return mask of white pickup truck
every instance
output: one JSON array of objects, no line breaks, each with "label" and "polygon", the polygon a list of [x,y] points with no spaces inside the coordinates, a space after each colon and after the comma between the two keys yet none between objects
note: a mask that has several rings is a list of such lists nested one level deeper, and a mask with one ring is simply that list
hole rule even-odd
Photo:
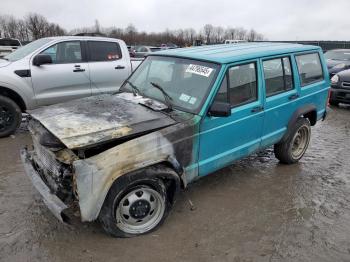
[{"label": "white pickup truck", "polygon": [[37,40],[0,59],[0,137],[4,137],[13,133],[18,127],[21,121],[21,113],[42,106],[54,104],[78,98],[104,93],[111,93],[116,92],[124,81],[141,62],[141,59],[131,61],[126,44],[121,40],[101,37],[71,36],[44,38]]}]

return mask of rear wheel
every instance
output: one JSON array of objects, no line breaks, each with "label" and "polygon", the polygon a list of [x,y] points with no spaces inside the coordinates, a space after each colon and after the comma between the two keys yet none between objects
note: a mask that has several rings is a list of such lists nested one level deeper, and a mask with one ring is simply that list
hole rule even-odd
[{"label": "rear wheel", "polygon": [[0,95],[0,138],[8,136],[14,133],[21,123],[22,117],[21,109],[19,107],[14,101],[6,97]]},{"label": "rear wheel", "polygon": [[284,141],[274,145],[274,151],[276,158],[280,160],[281,163],[290,164],[296,163],[302,158],[308,147],[310,141],[311,133],[311,129],[309,120],[305,118],[299,118],[292,129],[288,136]]}]

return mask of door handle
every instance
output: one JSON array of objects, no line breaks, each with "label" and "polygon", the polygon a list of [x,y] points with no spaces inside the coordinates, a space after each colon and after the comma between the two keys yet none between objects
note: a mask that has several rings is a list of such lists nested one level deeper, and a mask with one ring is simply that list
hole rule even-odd
[{"label": "door handle", "polygon": [[116,70],[121,69],[125,69],[125,66],[123,66],[119,65],[115,67]]},{"label": "door handle", "polygon": [[253,113],[255,113],[263,111],[265,109],[261,106],[257,106],[259,107],[255,107],[250,111]]},{"label": "door handle", "polygon": [[298,94],[294,94],[290,96],[289,95],[289,100],[294,100],[300,97],[299,96]]},{"label": "door handle", "polygon": [[86,69],[77,68],[72,71],[74,72],[84,72],[85,70]]}]

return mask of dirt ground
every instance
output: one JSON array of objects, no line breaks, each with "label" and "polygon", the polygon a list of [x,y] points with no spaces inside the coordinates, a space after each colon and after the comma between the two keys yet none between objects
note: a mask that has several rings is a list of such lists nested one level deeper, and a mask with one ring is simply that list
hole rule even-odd
[{"label": "dirt ground", "polygon": [[[318,123],[312,130],[312,142],[301,163],[291,166],[280,165],[270,149],[240,161],[193,184],[181,194],[172,212],[162,227],[157,231],[151,234],[130,239],[115,239],[108,236],[103,232],[98,223],[80,224],[72,226],[66,226],[59,223],[44,205],[39,196],[24,173],[19,158],[19,150],[23,145],[31,143],[27,131],[19,131],[15,136],[0,140],[0,261],[172,261],[346,261],[350,260],[350,108],[331,108],[327,121]],[[190,200],[195,207],[191,209]]]}]

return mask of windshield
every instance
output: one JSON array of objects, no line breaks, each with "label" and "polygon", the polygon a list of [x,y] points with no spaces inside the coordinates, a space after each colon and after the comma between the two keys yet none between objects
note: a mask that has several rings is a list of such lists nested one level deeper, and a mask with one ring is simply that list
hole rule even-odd
[{"label": "windshield", "polygon": [[325,58],[328,59],[334,60],[349,61],[350,59],[350,50],[346,51],[329,51],[325,53]]},{"label": "windshield", "polygon": [[37,49],[53,40],[48,38],[43,38],[30,43],[20,48],[6,56],[4,58],[10,61],[16,61],[21,59],[28,55]]},{"label": "windshield", "polygon": [[180,58],[155,56],[149,56],[137,69],[129,79],[124,84],[120,91],[133,91],[132,85],[138,89],[144,96],[155,99],[167,104],[166,98],[160,89],[154,87],[154,83],[162,88],[171,99],[172,107],[178,108],[184,111],[194,113],[198,113],[210,89],[216,78],[219,69],[219,65],[212,63]]}]

